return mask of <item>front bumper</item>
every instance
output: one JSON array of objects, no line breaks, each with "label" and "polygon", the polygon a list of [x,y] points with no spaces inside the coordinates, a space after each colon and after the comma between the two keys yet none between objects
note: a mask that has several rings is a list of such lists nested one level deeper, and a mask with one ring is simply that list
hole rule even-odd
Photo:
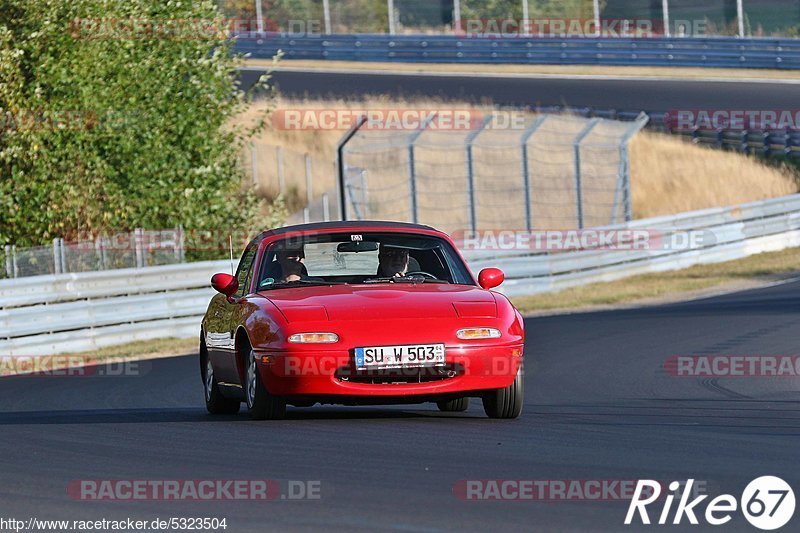
[{"label": "front bumper", "polygon": [[432,367],[386,371],[359,372],[355,370],[353,350],[307,350],[287,352],[265,351],[255,351],[262,380],[270,394],[284,396],[387,397],[409,398],[416,396],[425,397],[482,391],[507,387],[512,384],[522,361],[523,345],[494,345],[483,344],[474,346],[446,346],[446,366],[442,368]]}]

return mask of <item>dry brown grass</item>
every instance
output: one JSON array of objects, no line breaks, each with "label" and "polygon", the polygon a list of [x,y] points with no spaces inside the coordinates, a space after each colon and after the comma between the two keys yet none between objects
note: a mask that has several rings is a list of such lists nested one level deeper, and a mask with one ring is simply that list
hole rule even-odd
[{"label": "dry brown grass", "polygon": [[742,259],[713,264],[699,265],[674,271],[634,276],[610,282],[595,283],[552,293],[513,298],[515,305],[523,312],[582,309],[583,308],[612,306],[617,304],[654,303],[684,299],[688,296],[700,297],[713,291],[746,289],[794,276],[800,273],[800,249],[790,248],[782,251],[762,253]]},{"label": "dry brown grass", "polygon": [[[691,210],[730,205],[798,192],[798,178],[792,170],[767,165],[754,158],[735,153],[701,147],[667,135],[644,132],[635,137],[630,146],[633,213],[635,218],[672,214]],[[304,152],[313,158],[313,191],[316,198],[323,192],[335,190],[335,145],[344,132],[340,130],[325,131],[315,130],[289,131],[268,128],[255,143],[258,161],[258,183],[271,194],[277,193],[277,166],[275,146],[283,146],[285,175],[288,192],[301,200],[306,198]],[[566,227],[567,221],[574,220],[571,161],[573,148],[568,143],[577,127],[567,119],[552,122],[545,134],[554,144],[545,149],[536,149],[532,156],[540,162],[534,187],[539,187],[534,224],[538,227]],[[419,171],[437,172],[437,183],[431,181],[427,191],[420,190],[420,209],[430,204],[440,207],[459,206],[466,200],[457,179],[447,183],[447,176],[464,176],[464,152],[460,136],[447,142],[446,133],[424,133],[431,144],[448,143],[443,150],[419,148],[419,161],[427,161],[428,167],[418,166]],[[519,163],[510,161],[510,157],[518,157],[516,144],[511,138],[518,138],[519,132],[486,131],[476,143],[476,160],[483,149],[483,161],[475,163],[476,176],[483,176],[484,184],[508,181],[508,186],[518,186]],[[429,99],[408,101],[379,97],[361,101],[297,101],[278,98],[276,108],[346,109],[353,110],[399,108],[429,109],[444,108],[494,110],[491,105],[480,106]],[[390,202],[399,195],[391,186],[406,182],[405,154],[385,154],[370,162],[386,168],[370,172],[369,188],[386,189],[386,193],[376,192],[369,199],[377,203]],[[507,227],[507,219],[521,220],[522,211],[507,206],[519,203],[510,194],[509,198],[497,196],[477,214],[484,227]],[[602,159],[614,152],[610,150],[583,161],[590,186],[592,171],[601,174],[616,170]],[[607,223],[605,211],[592,220],[592,207],[587,207],[587,225]],[[602,197],[586,198],[586,204],[612,202],[611,194],[603,193]],[[427,218],[424,222],[437,226],[444,222]],[[507,205],[502,211],[491,206],[498,203]],[[359,167],[358,156],[350,162]],[[499,148],[506,143],[511,148]]]},{"label": "dry brown grass", "polygon": [[798,191],[797,182],[790,169],[768,166],[752,157],[689,144],[680,139],[644,132],[634,138],[631,145],[631,163],[634,218],[645,218],[712,207],[732,205],[790,194]]}]

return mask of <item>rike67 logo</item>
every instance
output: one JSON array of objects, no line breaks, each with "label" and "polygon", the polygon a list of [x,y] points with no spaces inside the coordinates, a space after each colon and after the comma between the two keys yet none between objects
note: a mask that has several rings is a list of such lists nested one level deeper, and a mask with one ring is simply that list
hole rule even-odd
[{"label": "rike67 logo", "polygon": [[[674,481],[668,485],[669,492],[663,499],[663,506],[656,523],[662,525],[669,523],[677,525],[685,518],[690,524],[698,525],[698,514],[710,525],[722,525],[728,523],[739,508],[747,521],[760,530],[775,530],[787,524],[794,514],[795,506],[795,497],[792,488],[783,479],[772,476],[762,476],[751,481],[744,490],[739,501],[732,495],[728,494],[719,495],[707,502],[704,513],[700,512],[701,504],[709,495],[698,495],[690,501],[694,479],[690,479],[684,484]],[[641,524],[650,525],[651,521],[647,506],[662,501],[662,485],[656,480],[638,480],[624,523],[630,525],[641,520]],[[679,500],[673,515],[672,506],[677,495]]]}]

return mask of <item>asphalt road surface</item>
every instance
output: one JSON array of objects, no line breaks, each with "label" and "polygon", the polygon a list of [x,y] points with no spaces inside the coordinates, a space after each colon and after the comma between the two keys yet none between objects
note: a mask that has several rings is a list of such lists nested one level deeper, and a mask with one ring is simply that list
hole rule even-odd
[{"label": "asphalt road surface", "polygon": [[[672,376],[662,368],[667,357],[684,354],[797,355],[800,326],[800,281],[686,303],[630,310],[527,319],[526,404],[521,418],[511,421],[488,420],[475,400],[467,413],[442,414],[433,405],[396,407],[320,407],[290,410],[287,421],[253,422],[244,415],[211,417],[204,410],[196,355],[141,363],[138,377],[18,377],[0,379],[0,517],[68,519],[203,517],[226,517],[229,531],[395,530],[400,531],[639,531],[664,527],[623,526],[627,501],[464,501],[453,494],[459,480],[627,480],[645,478],[664,480],[703,479],[710,494],[732,493],[737,499],[750,479],[775,474],[800,489],[800,462],[796,461],[800,430],[800,383],[793,377],[703,379]],[[85,479],[264,479],[320,482],[320,499],[297,501],[78,501],[67,494],[69,481]],[[730,523],[716,530],[756,531],[738,512]],[[797,530],[797,516],[783,530]],[[650,514],[656,520],[660,507]]]},{"label": "asphalt road surface", "polygon": [[[332,97],[350,100],[363,96],[384,94],[409,98],[420,96],[480,102],[485,99],[502,106],[568,105],[574,107],[588,106],[606,109],[659,112],[682,109],[726,109],[739,110],[762,109],[796,109],[800,85],[780,83],[674,80],[521,78],[517,77],[440,76],[364,73],[353,74],[345,73],[278,71],[273,73],[273,81],[281,93],[289,96]],[[243,87],[250,87],[265,71],[247,70],[241,72]]]}]

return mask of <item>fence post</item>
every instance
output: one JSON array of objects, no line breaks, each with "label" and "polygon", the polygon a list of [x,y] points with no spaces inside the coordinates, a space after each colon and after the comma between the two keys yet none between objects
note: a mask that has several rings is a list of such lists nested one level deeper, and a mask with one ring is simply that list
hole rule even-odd
[{"label": "fence post", "polygon": [[178,227],[178,241],[177,246],[178,252],[178,263],[185,263],[185,240],[184,229],[181,223]]},{"label": "fence post", "polygon": [[526,37],[531,35],[530,28],[531,26],[529,18],[529,7],[528,0],[522,0],[522,22],[523,28],[521,34]]},{"label": "fence post", "polygon": [[285,182],[284,167],[283,150],[281,146],[276,146],[276,158],[277,170],[279,186],[279,193],[284,196],[285,193]]},{"label": "fence post", "polygon": [[743,4],[742,0],[737,0],[737,11],[738,33],[738,38],[744,38],[744,21]]},{"label": "fence post", "polygon": [[389,28],[389,34],[393,36],[396,32],[396,25],[394,9],[394,4],[393,0],[387,0],[388,20]]},{"label": "fence post", "polygon": [[337,172],[339,184],[339,191],[341,218],[344,221],[348,220],[346,186],[346,175],[345,168],[346,164],[344,160],[344,149],[347,143],[352,139],[367,120],[366,115],[361,115],[355,125],[338,141],[336,149],[336,156]]},{"label": "fence post", "polygon": [[54,238],[52,242],[53,257],[54,263],[54,274],[62,274],[61,261],[61,255],[59,249],[59,242],[60,244],[59,238]]},{"label": "fence post", "polygon": [[526,227],[527,231],[531,231],[532,227],[532,220],[533,216],[531,204],[530,176],[529,172],[528,155],[528,148],[527,144],[530,138],[540,127],[547,119],[549,115],[541,115],[535,119],[532,123],[523,133],[521,140],[521,157],[523,180],[526,223]]},{"label": "fence post", "polygon": [[453,27],[455,33],[460,33],[461,29],[461,17],[460,0],[454,0],[453,13]]},{"label": "fence post", "polygon": [[135,268],[143,268],[144,264],[143,236],[143,228],[135,228],[133,233],[133,237],[135,252]]},{"label": "fence post", "polygon": [[313,186],[312,165],[312,161],[310,155],[306,153],[304,158],[305,160],[305,173],[306,177],[307,199],[307,205],[311,205],[313,201]]},{"label": "fence post", "polygon": [[5,260],[6,278],[13,278],[13,268],[11,256],[11,245],[5,245],[4,248]]},{"label": "fence post", "polygon": [[258,167],[256,147],[254,141],[250,141],[251,155],[251,161],[252,183],[254,185],[258,185],[259,182],[258,177]]},{"label": "fence post", "polygon": [[669,0],[662,0],[662,17],[664,29],[664,37],[671,37],[670,21],[669,12]]},{"label": "fence post", "polygon": [[632,219],[631,196],[630,191],[630,171],[628,145],[630,139],[646,125],[650,118],[646,113],[641,112],[631,127],[629,127],[620,139],[618,175],[611,214],[610,224],[615,224],[616,220],[620,193],[622,196],[623,212],[624,220],[627,222]]},{"label": "fence post", "polygon": [[588,121],[587,125],[579,132],[575,139],[573,144],[574,148],[574,165],[576,196],[576,209],[578,228],[583,229],[584,225],[582,187],[581,165],[580,154],[580,146],[583,139],[587,136],[597,123],[603,119],[595,118]]},{"label": "fence post", "polygon": [[12,262],[13,278],[15,278],[19,277],[18,261],[17,260],[16,245],[12,245]]},{"label": "fence post", "polygon": [[61,273],[65,273],[69,272],[68,265],[66,259],[66,249],[64,239],[60,237],[59,242],[59,247],[61,267]]},{"label": "fence post", "polygon": [[465,139],[465,150],[467,173],[467,186],[469,206],[469,212],[470,228],[473,232],[477,230],[477,224],[475,204],[475,191],[474,180],[473,157],[473,143],[480,133],[484,130],[486,126],[492,118],[492,115],[487,115],[483,120],[480,126],[468,134]]},{"label": "fence post", "polygon": [[433,112],[423,123],[420,128],[409,136],[408,143],[408,167],[411,208],[411,217],[413,223],[418,223],[417,186],[416,188],[416,171],[414,151],[415,144],[417,140],[436,116],[438,114]]},{"label": "fence post", "polygon": [[326,223],[330,221],[330,213],[329,198],[327,193],[323,193],[322,197],[323,219]]},{"label": "fence post", "polygon": [[255,0],[255,6],[257,22],[257,30],[259,34],[264,34],[262,5],[261,0]]},{"label": "fence post", "polygon": [[98,235],[94,241],[95,252],[98,262],[99,270],[105,270],[105,266],[104,255],[102,249],[101,237]]},{"label": "fence post", "polygon": [[325,31],[325,35],[330,35],[332,30],[331,29],[331,24],[330,7],[329,0],[323,0],[324,21]]}]

